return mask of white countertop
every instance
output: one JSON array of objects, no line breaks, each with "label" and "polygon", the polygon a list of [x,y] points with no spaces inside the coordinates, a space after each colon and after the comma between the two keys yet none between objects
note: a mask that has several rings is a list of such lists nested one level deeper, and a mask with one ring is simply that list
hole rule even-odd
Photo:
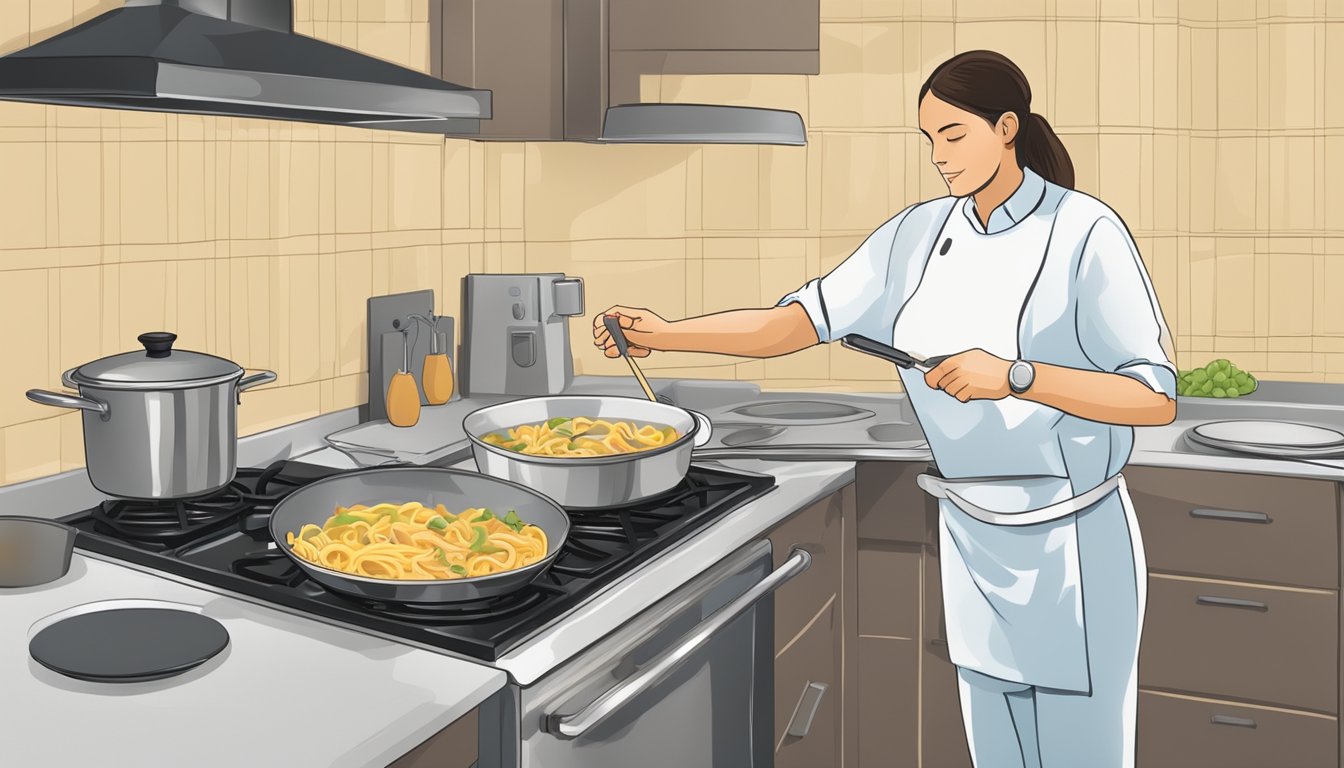
[{"label": "white countertop", "polygon": [[[271,766],[326,768],[387,765],[481,703],[505,685],[505,674],[488,667],[382,640],[226,597],[77,553],[65,578],[43,586],[0,591],[0,764],[11,766],[132,766],[144,768]],[[161,681],[120,684],[91,683],[65,677],[41,666],[28,655],[28,640],[56,614],[95,602],[127,600],[177,604],[219,620],[231,635],[228,648],[199,668]]]}]

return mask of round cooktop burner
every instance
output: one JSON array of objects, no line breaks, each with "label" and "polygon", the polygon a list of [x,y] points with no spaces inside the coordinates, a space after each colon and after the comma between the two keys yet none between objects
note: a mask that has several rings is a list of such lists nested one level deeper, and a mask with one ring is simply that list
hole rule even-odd
[{"label": "round cooktop burner", "polygon": [[120,683],[156,680],[183,673],[198,666],[216,655],[228,645],[229,633],[217,620],[195,612],[163,608],[122,608],[85,613],[61,620],[39,631],[30,642],[30,655],[45,667],[66,676],[86,681]]}]

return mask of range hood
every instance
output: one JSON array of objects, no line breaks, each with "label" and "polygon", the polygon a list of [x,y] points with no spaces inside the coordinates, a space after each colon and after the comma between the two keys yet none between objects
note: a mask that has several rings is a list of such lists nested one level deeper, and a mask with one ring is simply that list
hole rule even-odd
[{"label": "range hood", "polygon": [[124,7],[109,11],[65,32],[0,58],[0,99],[77,106],[261,118],[449,134],[476,133],[480,120],[491,117],[491,91],[465,87],[292,32],[292,0],[128,0]]},{"label": "range hood", "polygon": [[749,107],[679,103],[641,103],[607,107],[599,143],[632,143],[771,144],[801,146],[806,144],[806,130],[801,116],[794,111]]}]

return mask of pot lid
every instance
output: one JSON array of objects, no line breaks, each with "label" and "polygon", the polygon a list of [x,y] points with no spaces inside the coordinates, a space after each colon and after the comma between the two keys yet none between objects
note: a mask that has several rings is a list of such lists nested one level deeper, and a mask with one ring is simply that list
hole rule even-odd
[{"label": "pot lid", "polygon": [[171,349],[177,335],[169,332],[149,332],[136,337],[146,349],[106,357],[86,364],[74,370],[70,377],[74,382],[107,388],[136,390],[144,389],[184,388],[217,384],[241,377],[243,369],[231,360],[192,351]]}]

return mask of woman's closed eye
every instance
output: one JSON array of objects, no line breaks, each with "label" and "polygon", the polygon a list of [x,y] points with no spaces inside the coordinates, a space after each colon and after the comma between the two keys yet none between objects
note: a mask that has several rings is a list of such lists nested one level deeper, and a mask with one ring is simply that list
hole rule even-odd
[{"label": "woman's closed eye", "polygon": [[959,141],[965,137],[965,134],[954,137],[948,137],[947,140],[950,144],[951,143]]}]

